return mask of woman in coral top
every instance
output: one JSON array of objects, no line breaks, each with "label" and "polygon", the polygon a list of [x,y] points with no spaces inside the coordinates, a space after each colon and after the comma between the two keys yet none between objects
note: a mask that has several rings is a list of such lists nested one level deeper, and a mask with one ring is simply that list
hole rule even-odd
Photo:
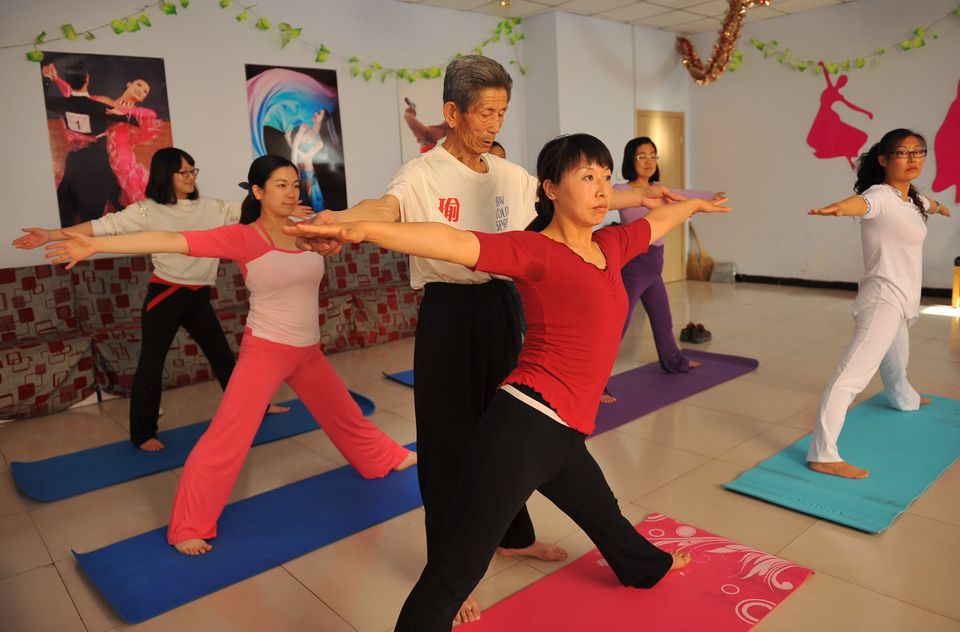
[{"label": "woman in coral top", "polygon": [[216,524],[243,464],[271,396],[284,380],[292,387],[341,453],[366,478],[380,477],[415,464],[416,455],[394,442],[362,415],[361,411],[321,350],[317,293],[325,270],[323,256],[295,249],[294,239],[281,231],[300,204],[299,174],[290,160],[269,154],[253,161],[248,174],[249,193],[242,206],[240,224],[199,231],[172,232],[152,231],[120,236],[95,237],[64,231],[69,240],[47,246],[49,258],[72,265],[98,252],[133,254],[172,252],[193,256],[232,259],[239,265],[250,293],[250,310],[237,364],[213,421],[188,457],[175,499],[167,540],[183,554],[203,554],[213,547],[206,541],[217,536]]},{"label": "woman in coral top", "polygon": [[620,268],[661,236],[696,212],[729,210],[711,201],[695,199],[653,209],[645,218],[631,224],[592,231],[610,209],[612,159],[606,147],[592,135],[580,134],[556,138],[544,147],[538,159],[537,217],[528,230],[495,234],[461,231],[440,223],[357,222],[294,227],[290,232],[347,242],[367,241],[400,252],[457,263],[480,271],[512,277],[519,289],[528,326],[516,368],[509,374],[470,439],[454,500],[441,534],[438,555],[431,558],[402,609],[396,628],[397,632],[449,630],[460,605],[482,577],[507,526],[536,488],[585,529],[624,586],[652,587],[671,569],[687,565],[689,554],[670,555],[646,541],[623,515],[599,467],[586,449],[584,440],[593,430],[601,394],[616,356],[628,304]]}]

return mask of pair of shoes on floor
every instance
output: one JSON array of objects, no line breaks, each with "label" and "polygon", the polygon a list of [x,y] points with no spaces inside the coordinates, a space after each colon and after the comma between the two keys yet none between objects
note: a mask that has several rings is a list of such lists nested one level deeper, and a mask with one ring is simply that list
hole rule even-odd
[{"label": "pair of shoes on floor", "polygon": [[699,344],[710,341],[712,338],[711,332],[705,329],[702,324],[694,324],[693,322],[689,322],[687,326],[681,331],[680,340],[684,342],[690,342],[695,344]]}]

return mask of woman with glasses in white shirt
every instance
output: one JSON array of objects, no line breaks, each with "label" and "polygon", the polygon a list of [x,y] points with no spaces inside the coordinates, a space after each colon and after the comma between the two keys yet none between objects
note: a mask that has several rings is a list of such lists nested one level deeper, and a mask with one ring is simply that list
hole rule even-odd
[{"label": "woman with glasses in white shirt", "polygon": [[809,215],[854,217],[859,219],[865,272],[852,307],[855,323],[854,335],[822,396],[807,457],[809,467],[816,472],[854,479],[867,478],[869,471],[841,460],[837,445],[848,407],[879,369],[890,405],[900,411],[914,411],[931,400],[920,395],[908,382],[906,372],[909,354],[908,329],[919,316],[922,268],[922,249],[927,230],[926,223],[930,214],[951,215],[948,208],[920,194],[912,183],[921,173],[927,152],[926,142],[922,135],[907,129],[896,129],[889,132],[858,159],[855,195],[827,206],[809,211]]},{"label": "woman with glasses in white shirt", "polygon": [[[183,326],[202,350],[221,386],[225,390],[235,365],[235,358],[211,303],[210,288],[216,284],[219,259],[189,257],[181,254],[160,253],[151,255],[153,269],[141,314],[141,347],[131,389],[129,426],[131,442],[145,451],[157,451],[166,447],[157,437],[164,361],[179,328]],[[198,169],[192,156],[182,149],[170,147],[157,150],[152,158],[145,199],[102,217],[64,229],[87,236],[118,235],[150,230],[204,230],[237,223],[240,218],[241,205],[199,195],[197,184]],[[23,228],[25,234],[12,242],[17,248],[30,249],[67,238],[61,229]],[[270,404],[267,413],[287,412],[288,408]],[[301,207],[296,214],[310,216],[308,207]]]}]

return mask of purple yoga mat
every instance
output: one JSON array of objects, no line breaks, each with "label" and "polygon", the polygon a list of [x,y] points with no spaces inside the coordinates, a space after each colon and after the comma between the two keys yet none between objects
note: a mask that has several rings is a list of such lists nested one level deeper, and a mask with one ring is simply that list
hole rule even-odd
[{"label": "purple yoga mat", "polygon": [[757,360],[744,357],[689,350],[685,349],[683,353],[688,359],[701,361],[701,366],[686,373],[666,374],[656,362],[615,375],[608,382],[607,390],[618,400],[611,404],[601,404],[596,420],[596,428],[593,434],[600,434],[659,409],[665,406],[754,370],[760,365]]}]

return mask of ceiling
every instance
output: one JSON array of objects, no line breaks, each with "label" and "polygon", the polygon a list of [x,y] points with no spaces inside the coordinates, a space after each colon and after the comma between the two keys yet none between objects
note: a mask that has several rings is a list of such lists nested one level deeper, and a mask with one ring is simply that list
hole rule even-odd
[{"label": "ceiling", "polygon": [[[686,34],[718,30],[728,7],[728,0],[511,0],[505,8],[499,0],[401,0],[406,2],[500,16],[525,18],[555,9],[563,11],[613,20],[650,28]],[[772,0],[767,7],[759,6],[749,9],[746,14],[745,22],[755,21],[852,2],[857,0]]]}]

